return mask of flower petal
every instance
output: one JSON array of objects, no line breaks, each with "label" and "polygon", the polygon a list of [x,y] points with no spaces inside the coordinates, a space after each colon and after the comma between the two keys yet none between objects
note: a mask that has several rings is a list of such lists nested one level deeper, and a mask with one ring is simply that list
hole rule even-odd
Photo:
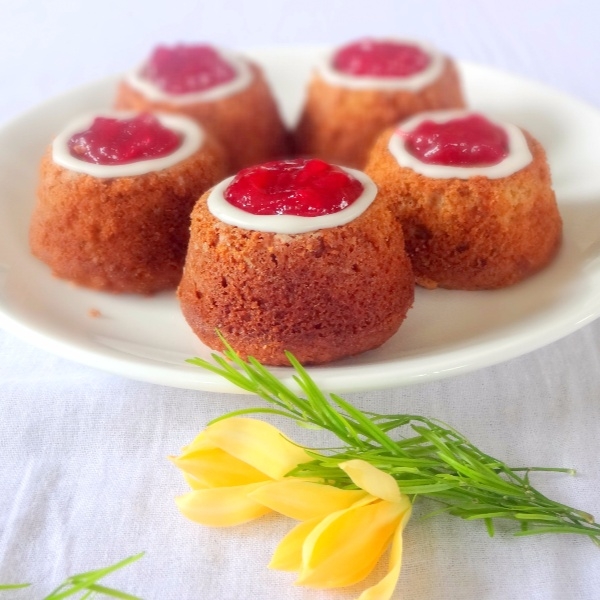
[{"label": "flower petal", "polygon": [[334,512],[348,508],[361,499],[367,496],[366,492],[359,490],[344,490],[328,485],[292,478],[285,478],[279,481],[267,484],[252,492],[251,497],[258,502],[284,515],[300,521],[304,521],[315,518],[322,518]]},{"label": "flower petal", "polygon": [[216,527],[237,525],[252,520],[270,512],[268,508],[250,499],[247,495],[263,483],[255,483],[248,485],[194,490],[176,499],[176,504],[184,516],[201,524]]},{"label": "flower petal", "polygon": [[183,475],[184,478],[192,490],[206,489],[206,488],[211,486],[206,486],[205,484],[194,477],[184,472]]},{"label": "flower petal", "polygon": [[269,480],[267,476],[245,462],[225,452],[219,448],[205,448],[186,453],[178,457],[170,457],[171,461],[186,474],[192,476],[204,487],[229,487]]},{"label": "flower petal", "polygon": [[392,476],[378,469],[366,461],[359,459],[355,459],[339,464],[339,467],[346,472],[353,482],[360,488],[377,497],[390,502],[400,502],[402,497],[396,481]]},{"label": "flower petal", "polygon": [[282,540],[277,547],[268,566],[273,569],[288,571],[299,571],[302,566],[302,548],[306,538],[319,523],[321,519],[317,518],[302,522],[293,528]]},{"label": "flower petal", "polygon": [[206,433],[206,429],[204,429],[188,444],[182,448],[181,453],[183,455],[193,452],[200,449],[207,448],[215,448],[214,444],[209,440]]},{"label": "flower petal", "polygon": [[381,579],[377,584],[363,591],[357,600],[389,600],[393,593],[399,578],[402,563],[403,543],[403,531],[411,515],[411,506],[409,502],[406,512],[403,515],[394,535],[390,556],[389,565],[389,570],[386,576]]},{"label": "flower petal", "polygon": [[207,439],[213,444],[233,456],[257,469],[273,479],[279,479],[299,464],[310,461],[311,458],[304,449],[296,445],[289,440],[275,427],[261,420],[239,417],[234,417],[219,421],[209,426],[205,431]]},{"label": "flower petal", "polygon": [[303,555],[302,568],[297,584],[314,587],[327,588],[351,585],[363,579],[372,570],[391,539],[404,511],[402,504],[378,501],[373,503],[333,513],[321,521],[307,537],[303,546]]}]

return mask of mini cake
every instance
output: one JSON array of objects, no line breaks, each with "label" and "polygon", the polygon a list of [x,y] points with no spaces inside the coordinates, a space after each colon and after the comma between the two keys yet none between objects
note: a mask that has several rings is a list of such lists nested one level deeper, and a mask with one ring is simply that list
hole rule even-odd
[{"label": "mini cake", "polygon": [[296,150],[299,155],[316,156],[331,162],[360,169],[364,167],[371,147],[382,130],[414,114],[428,110],[465,107],[457,70],[453,61],[427,45],[413,41],[364,39],[341,48],[328,55],[317,67],[310,82],[304,107],[294,135]]},{"label": "mini cake", "polygon": [[335,167],[316,159],[293,159],[269,163],[246,169],[220,183],[200,199],[193,210],[190,243],[178,294],[183,314],[196,335],[211,348],[222,350],[218,329],[238,353],[271,365],[289,364],[283,351],[290,351],[304,364],[324,363],[379,347],[397,331],[413,301],[414,277],[405,251],[402,232],[385,203],[381,202],[374,183],[361,172]]},{"label": "mini cake", "polygon": [[115,104],[118,109],[131,109],[141,111],[155,110],[183,114],[196,120],[222,143],[227,153],[230,173],[250,165],[282,157],[288,152],[288,135],[279,113],[278,108],[260,68],[245,58],[205,45],[177,45],[173,47],[158,46],[143,66],[128,74],[119,86]]},{"label": "mini cake", "polygon": [[548,264],[560,246],[562,225],[551,183],[551,177],[544,149],[529,133],[511,124],[495,122],[479,114],[465,111],[442,111],[418,115],[383,133],[373,149],[366,171],[378,185],[381,196],[395,212],[402,226],[417,282],[425,287],[471,290],[500,288],[519,282]]},{"label": "mini cake", "polygon": [[54,275],[86,287],[113,292],[131,292],[147,294],[178,286],[189,238],[189,216],[195,202],[202,193],[224,176],[223,151],[194,121],[182,116],[112,113],[77,118],[55,138],[42,160],[38,199],[30,224],[30,246],[33,254],[51,267]]}]

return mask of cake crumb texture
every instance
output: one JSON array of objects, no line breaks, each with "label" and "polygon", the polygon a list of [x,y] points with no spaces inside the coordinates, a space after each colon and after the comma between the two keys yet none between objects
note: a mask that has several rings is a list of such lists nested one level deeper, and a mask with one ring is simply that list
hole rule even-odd
[{"label": "cake crumb texture", "polygon": [[408,90],[384,91],[375,89],[361,90],[332,86],[315,72],[308,86],[306,101],[294,134],[295,151],[302,156],[314,156],[335,164],[364,170],[369,153],[379,134],[389,126],[398,124],[409,116],[424,111],[465,107],[458,71],[451,58],[445,58],[444,68],[438,79],[417,92]]},{"label": "cake crumb texture", "polygon": [[553,259],[560,245],[562,233],[562,223],[551,182],[551,177],[544,149],[528,132],[524,133],[533,158],[528,166],[507,177],[497,179],[475,176],[468,179],[432,179],[400,166],[388,149],[388,142],[395,129],[390,128],[381,135],[372,152],[365,171],[378,185],[381,196],[395,213],[403,229],[408,253],[412,262],[417,282],[427,288],[442,287],[452,289],[472,290],[502,288],[516,283],[537,272]]},{"label": "cake crumb texture", "polygon": [[149,294],[176,287],[180,279],[189,237],[189,216],[197,198],[224,175],[223,150],[208,138],[199,150],[185,160],[167,169],[138,176],[101,179],[66,169],[53,162],[51,147],[47,151],[41,162],[37,202],[31,218],[29,236],[32,253],[51,268],[54,275],[82,286],[104,291]]},{"label": "cake crumb texture", "polygon": [[414,301],[414,277],[405,251],[402,233],[390,211],[377,198],[368,210],[348,225],[297,235],[285,235],[246,230],[219,222],[208,210],[205,195],[196,205],[192,215],[191,236],[184,272],[178,294],[184,316],[197,336],[212,349],[223,350],[217,329],[241,356],[253,356],[267,365],[288,365],[284,350],[290,351],[304,364],[318,364],[357,354],[379,346],[396,332]]},{"label": "cake crumb texture", "polygon": [[119,84],[115,101],[115,108],[120,110],[153,111],[167,112],[185,115],[197,121],[207,131],[220,141],[226,152],[228,165],[226,174],[232,174],[248,166],[277,159],[289,154],[290,137],[280,115],[278,107],[261,69],[255,63],[250,63],[253,78],[249,86],[235,94],[213,101],[178,104],[161,101],[152,101],[123,81]]}]

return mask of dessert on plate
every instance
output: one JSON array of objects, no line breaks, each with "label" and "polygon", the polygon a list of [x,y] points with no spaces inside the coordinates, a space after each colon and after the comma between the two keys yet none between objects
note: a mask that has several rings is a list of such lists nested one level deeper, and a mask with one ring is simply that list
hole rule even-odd
[{"label": "dessert on plate", "polygon": [[560,246],[562,224],[551,182],[551,176],[544,148],[531,134],[512,124],[499,122],[473,111],[436,111],[415,116],[381,134],[373,149],[365,171],[378,185],[381,196],[395,213],[403,228],[407,251],[411,259],[417,282],[422,286],[469,290],[502,288],[518,282],[538,271],[552,260]]},{"label": "dessert on plate", "polygon": [[382,202],[372,181],[359,171],[337,167],[316,159],[292,159],[272,162],[245,169],[215,186],[198,201],[192,213],[191,236],[178,296],[183,314],[196,335],[212,349],[223,349],[217,329],[237,352],[271,365],[289,364],[283,351],[291,351],[303,364],[319,364],[360,353],[381,345],[397,331],[413,302],[414,276],[405,252],[402,232],[386,203]]},{"label": "dessert on plate", "polygon": [[391,39],[372,39],[366,38],[339,48],[325,57],[317,66],[310,81],[304,106],[294,134],[295,148],[298,155],[316,156],[333,163],[358,168],[364,168],[370,148],[381,131],[416,113],[428,110],[465,107],[459,75],[454,61],[429,45],[420,42]]},{"label": "dessert on plate", "polygon": [[82,286],[112,292],[130,292],[148,294],[176,287],[180,279],[189,235],[190,212],[199,196],[225,175],[224,155],[220,146],[193,120],[182,116],[112,112],[82,116],[75,119],[56,137],[42,159],[37,201],[30,222],[30,246],[33,254],[52,268],[53,274]]},{"label": "dessert on plate", "polygon": [[131,72],[120,82],[115,103],[116,109],[130,109],[140,111],[160,111],[184,114],[196,120],[222,143],[226,151],[231,173],[250,165],[282,157],[288,152],[289,136],[279,114],[278,107],[260,67],[242,56],[204,44],[158,46],[141,66]]}]

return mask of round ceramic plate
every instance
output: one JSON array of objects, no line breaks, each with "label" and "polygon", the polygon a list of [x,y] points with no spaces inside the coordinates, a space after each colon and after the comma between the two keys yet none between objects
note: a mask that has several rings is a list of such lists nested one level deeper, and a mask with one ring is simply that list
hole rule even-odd
[{"label": "round ceramic plate", "polygon": [[[316,382],[328,391],[347,392],[406,385],[463,373],[510,359],[559,339],[597,318],[600,309],[600,175],[597,164],[597,145],[600,138],[600,114],[580,102],[544,86],[478,65],[460,64],[470,106],[526,128],[543,143],[547,151],[564,225],[564,244],[556,260],[541,273],[520,284],[504,290],[476,292],[417,289],[415,304],[398,333],[380,348],[349,359],[309,369]],[[185,324],[173,292],[148,298],[129,295],[118,296],[81,289],[52,277],[47,267],[30,256],[28,245],[28,224],[35,196],[38,163],[46,145],[74,114],[110,106],[117,79],[113,78],[82,87],[45,103],[0,129],[0,325],[39,346],[73,360],[131,378],[177,387],[224,392],[238,391],[219,377],[184,362],[193,355],[208,358],[212,352],[198,341]],[[265,68],[286,118],[292,122],[301,105],[305,83],[319,51],[310,49],[277,49],[251,53]],[[279,368],[272,370],[287,383],[291,380],[291,369]]]}]

